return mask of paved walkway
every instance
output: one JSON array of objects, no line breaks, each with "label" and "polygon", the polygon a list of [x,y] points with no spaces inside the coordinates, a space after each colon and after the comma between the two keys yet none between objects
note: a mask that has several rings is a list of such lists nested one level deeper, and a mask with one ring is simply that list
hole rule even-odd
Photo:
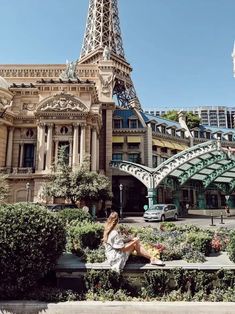
[{"label": "paved walkway", "polygon": [[[181,218],[180,217],[178,221],[172,221],[178,225],[191,224],[195,225],[202,228],[215,229],[219,228],[224,227],[231,229],[235,229],[235,215],[232,213],[231,217],[228,217],[224,216],[224,209],[218,210],[220,209],[216,210],[212,210],[214,211],[206,210],[193,210],[189,211],[189,215],[186,217]],[[120,222],[129,225],[144,226],[150,226],[154,228],[158,228],[160,224],[160,222],[145,222],[143,218],[143,217],[136,216],[134,217],[128,216],[121,220]],[[214,216],[213,222],[214,226],[211,226],[211,213],[213,213],[213,218]],[[223,214],[223,224],[221,224],[221,211]],[[104,223],[105,218],[99,221]]]},{"label": "paved walkway", "polygon": [[50,304],[37,302],[0,302],[0,314],[66,314],[64,313],[73,314],[93,313],[98,314],[114,314],[118,313],[139,314],[146,313],[169,314],[235,314],[235,303],[221,303],[177,302],[68,302],[55,304],[51,303]]}]

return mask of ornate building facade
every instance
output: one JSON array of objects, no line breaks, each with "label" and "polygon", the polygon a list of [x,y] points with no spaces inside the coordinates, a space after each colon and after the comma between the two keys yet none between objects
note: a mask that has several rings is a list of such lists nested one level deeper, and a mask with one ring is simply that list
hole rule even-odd
[{"label": "ornate building facade", "polygon": [[[81,55],[79,61],[56,65],[51,64],[43,65],[0,65],[0,173],[7,173],[10,186],[9,202],[16,202],[25,201],[29,192],[29,200],[35,202],[42,202],[41,190],[50,173],[52,164],[57,162],[59,148],[65,144],[67,151],[68,163],[74,168],[80,165],[87,155],[90,159],[90,170],[104,173],[112,180],[114,197],[113,206],[116,210],[119,205],[119,185],[124,184],[123,206],[125,211],[139,212],[143,210],[143,205],[147,203],[145,187],[133,177],[110,167],[110,160],[127,160],[151,167],[155,167],[170,157],[196,143],[220,136],[225,145],[234,146],[234,134],[232,130],[215,130],[203,128],[188,130],[183,113],[178,122],[172,122],[143,112],[130,76],[132,69],[125,57],[119,22],[117,0],[90,0],[87,23]],[[194,185],[188,184],[180,192],[180,200],[186,203],[197,204],[195,189]],[[173,202],[173,190],[163,182],[157,194],[159,202]],[[217,206],[221,205],[223,201],[219,192],[215,191],[218,199]],[[29,190],[25,189],[28,183]]]}]

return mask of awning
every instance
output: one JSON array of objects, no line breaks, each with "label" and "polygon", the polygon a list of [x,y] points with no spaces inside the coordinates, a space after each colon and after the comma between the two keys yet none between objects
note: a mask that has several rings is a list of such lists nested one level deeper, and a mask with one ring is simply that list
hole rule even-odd
[{"label": "awning", "polygon": [[180,151],[184,150],[183,146],[181,144],[175,143],[174,144],[176,150],[180,150]]},{"label": "awning", "polygon": [[161,140],[153,139],[152,142],[153,145],[156,146],[161,147],[165,147],[165,146]]},{"label": "awning", "polygon": [[128,136],[127,139],[127,143],[140,143],[141,141],[141,137],[137,136]]},{"label": "awning", "polygon": [[112,142],[115,143],[124,143],[124,136],[113,136],[112,138]]},{"label": "awning", "polygon": [[172,149],[176,149],[174,143],[167,141],[163,141],[165,147]]}]

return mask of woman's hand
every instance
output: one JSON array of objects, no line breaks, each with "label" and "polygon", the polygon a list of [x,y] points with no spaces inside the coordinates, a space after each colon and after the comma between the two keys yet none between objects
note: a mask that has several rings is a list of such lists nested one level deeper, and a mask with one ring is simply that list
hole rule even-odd
[{"label": "woman's hand", "polygon": [[134,237],[132,241],[135,243],[139,241],[139,237]]}]

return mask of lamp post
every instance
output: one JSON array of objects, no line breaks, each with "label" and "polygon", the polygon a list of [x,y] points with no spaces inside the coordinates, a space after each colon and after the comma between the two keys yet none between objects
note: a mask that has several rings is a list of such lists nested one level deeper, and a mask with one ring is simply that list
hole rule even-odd
[{"label": "lamp post", "polygon": [[30,188],[30,184],[28,181],[26,184],[26,201],[28,204],[29,200],[29,194]]},{"label": "lamp post", "polygon": [[119,185],[120,195],[120,217],[122,220],[123,216],[123,184],[121,184]]}]

